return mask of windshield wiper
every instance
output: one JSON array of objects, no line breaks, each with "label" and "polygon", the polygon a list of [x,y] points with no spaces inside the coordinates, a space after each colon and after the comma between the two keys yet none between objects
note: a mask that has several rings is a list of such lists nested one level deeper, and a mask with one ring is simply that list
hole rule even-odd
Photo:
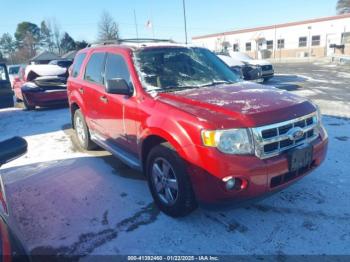
[{"label": "windshield wiper", "polygon": [[184,90],[189,89],[193,89],[201,87],[202,86],[187,86],[171,87],[172,86],[168,87],[157,90],[157,92],[163,93],[172,92]]},{"label": "windshield wiper", "polygon": [[206,87],[218,85],[223,84],[231,84],[235,82],[229,81],[221,80],[223,81],[213,81],[209,83],[204,84],[197,87]]}]

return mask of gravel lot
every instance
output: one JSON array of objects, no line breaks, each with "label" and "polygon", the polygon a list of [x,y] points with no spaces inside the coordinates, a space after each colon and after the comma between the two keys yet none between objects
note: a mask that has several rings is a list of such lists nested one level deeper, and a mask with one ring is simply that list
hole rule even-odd
[{"label": "gravel lot", "polygon": [[289,188],[266,199],[241,208],[228,208],[214,211],[200,208],[188,217],[177,219],[170,218],[159,212],[153,204],[147,185],[141,174],[128,168],[105,151],[79,152],[72,143],[68,108],[27,112],[20,109],[0,110],[0,140],[16,135],[24,136],[30,144],[28,154],[4,166],[1,171],[4,178],[12,218],[29,250],[35,254],[55,254],[78,255],[85,259],[94,254],[234,254],[238,255],[251,254],[265,255],[272,254],[282,256],[289,254],[350,254],[350,176],[350,150],[350,120],[346,117],[349,113],[350,89],[349,69],[326,65],[284,64],[276,66],[277,76],[268,83],[313,99],[325,112],[324,121],[330,137],[328,160],[317,170]]}]

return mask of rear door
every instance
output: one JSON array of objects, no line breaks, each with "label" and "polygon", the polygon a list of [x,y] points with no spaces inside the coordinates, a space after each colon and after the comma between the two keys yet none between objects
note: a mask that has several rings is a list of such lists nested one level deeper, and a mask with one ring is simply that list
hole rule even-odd
[{"label": "rear door", "polygon": [[4,64],[0,64],[0,108],[13,107],[14,105],[13,93],[9,79],[9,78],[6,65]]}]

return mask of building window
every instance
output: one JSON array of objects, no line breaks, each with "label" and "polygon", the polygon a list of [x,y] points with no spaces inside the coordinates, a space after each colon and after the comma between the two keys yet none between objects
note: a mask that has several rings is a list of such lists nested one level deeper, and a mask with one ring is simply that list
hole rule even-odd
[{"label": "building window", "polygon": [[252,48],[251,42],[247,42],[246,45],[246,51],[251,51],[251,46]]},{"label": "building window", "polygon": [[278,49],[283,49],[285,44],[285,40],[283,39],[278,39]]},{"label": "building window", "polygon": [[238,52],[239,50],[239,44],[237,43],[235,44],[233,44],[233,51]]},{"label": "building window", "polygon": [[273,40],[268,40],[267,42],[266,40],[266,45],[267,49],[273,49]]},{"label": "building window", "polygon": [[306,47],[307,45],[307,37],[299,37],[299,47]]},{"label": "building window", "polygon": [[343,34],[342,32],[341,42],[343,45],[348,44],[350,44],[350,32],[344,32]]},{"label": "building window", "polygon": [[316,35],[318,36],[312,36],[312,46],[319,46],[320,44],[320,35]]}]

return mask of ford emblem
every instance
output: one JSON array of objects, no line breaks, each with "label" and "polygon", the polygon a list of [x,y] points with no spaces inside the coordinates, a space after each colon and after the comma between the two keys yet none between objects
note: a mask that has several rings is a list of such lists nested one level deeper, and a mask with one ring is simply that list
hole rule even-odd
[{"label": "ford emblem", "polygon": [[293,141],[298,140],[302,138],[303,138],[304,134],[304,133],[303,129],[299,127],[295,127],[288,131],[287,135],[289,139]]}]

